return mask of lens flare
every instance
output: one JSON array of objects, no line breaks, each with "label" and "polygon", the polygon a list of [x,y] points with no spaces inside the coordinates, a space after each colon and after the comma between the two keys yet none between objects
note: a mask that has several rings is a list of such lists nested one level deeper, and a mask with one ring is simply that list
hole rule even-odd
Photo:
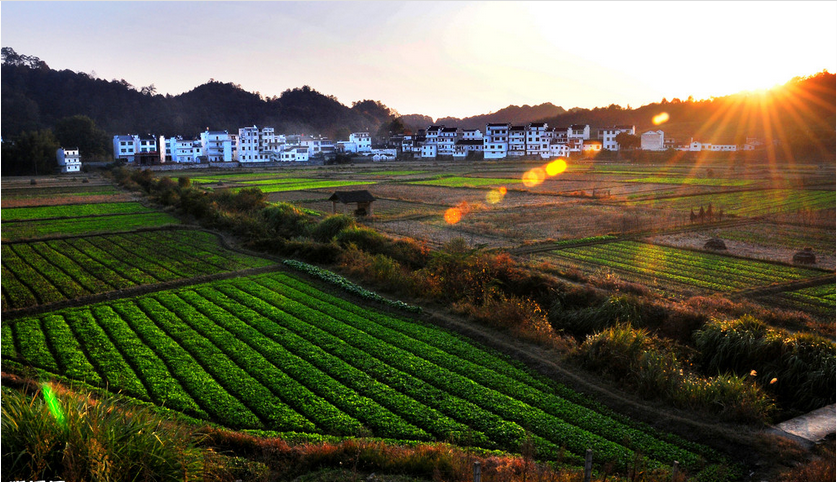
[{"label": "lens flare", "polygon": [[652,121],[654,125],[659,125],[664,123],[668,121],[669,119],[669,114],[665,112],[663,112],[653,117]]},{"label": "lens flare", "polygon": [[534,187],[542,183],[546,177],[546,173],[543,168],[538,167],[532,169],[528,171],[523,175],[522,180],[523,184],[527,187]]},{"label": "lens flare", "polygon": [[50,412],[59,424],[63,426],[65,423],[65,417],[57,397],[49,384],[45,383],[42,386],[43,395]]},{"label": "lens flare", "polygon": [[551,176],[555,176],[565,171],[567,167],[567,163],[562,159],[558,159],[546,165],[546,171],[547,175]]},{"label": "lens flare", "polygon": [[461,220],[462,214],[461,210],[458,208],[449,208],[444,215],[444,219],[447,223],[452,225],[457,223]]},{"label": "lens flare", "polygon": [[495,190],[493,189],[486,194],[486,202],[490,204],[496,204],[500,202],[503,198],[505,194],[505,188]]},{"label": "lens flare", "polygon": [[505,186],[501,186],[499,189],[499,193],[503,196],[505,196],[507,193],[507,189]]}]

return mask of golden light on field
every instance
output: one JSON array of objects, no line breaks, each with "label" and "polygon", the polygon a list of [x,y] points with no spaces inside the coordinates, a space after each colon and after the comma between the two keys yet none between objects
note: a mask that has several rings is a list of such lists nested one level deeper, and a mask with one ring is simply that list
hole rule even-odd
[{"label": "golden light on field", "polygon": [[522,180],[523,184],[527,187],[534,187],[540,184],[545,180],[546,176],[546,172],[542,168],[538,167],[532,169],[523,174]]},{"label": "golden light on field", "polygon": [[504,197],[506,193],[506,187],[502,187],[498,189],[493,189],[486,194],[486,201],[490,204],[496,204],[500,202]]},{"label": "golden light on field", "polygon": [[445,222],[452,225],[457,223],[461,220],[462,214],[460,209],[454,207],[449,209],[445,211],[444,218]]},{"label": "golden light on field", "polygon": [[565,171],[567,167],[567,163],[562,159],[558,159],[546,165],[546,171],[547,175],[551,176],[555,176]]},{"label": "golden light on field", "polygon": [[660,125],[668,121],[670,117],[668,113],[664,112],[663,112],[651,118],[654,125]]}]

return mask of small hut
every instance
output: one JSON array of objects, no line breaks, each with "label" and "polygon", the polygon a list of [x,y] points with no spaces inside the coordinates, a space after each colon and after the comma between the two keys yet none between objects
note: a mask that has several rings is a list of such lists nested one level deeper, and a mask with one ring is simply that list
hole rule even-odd
[{"label": "small hut", "polygon": [[336,207],[338,202],[342,203],[344,205],[343,212],[345,212],[345,205],[353,204],[357,204],[357,208],[353,211],[355,215],[360,216],[372,215],[372,204],[376,199],[368,190],[358,190],[356,191],[336,191],[329,199],[333,204],[333,213],[337,213]]},{"label": "small hut", "polygon": [[793,257],[793,263],[810,264],[816,264],[816,257],[811,247],[807,247],[802,251],[797,252]]},{"label": "small hut", "polygon": [[723,240],[716,238],[711,238],[705,243],[704,247],[705,249],[720,250],[726,250],[727,248]]}]

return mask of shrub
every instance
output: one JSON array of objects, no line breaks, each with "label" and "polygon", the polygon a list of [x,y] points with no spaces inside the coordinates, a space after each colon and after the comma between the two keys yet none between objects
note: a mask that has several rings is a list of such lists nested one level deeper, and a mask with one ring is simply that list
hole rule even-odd
[{"label": "shrub", "polygon": [[355,220],[350,216],[341,214],[329,216],[315,225],[311,231],[311,237],[315,240],[321,242],[329,242],[343,230],[348,228],[352,228],[356,226]]},{"label": "shrub", "polygon": [[292,204],[288,203],[277,203],[262,209],[261,215],[268,228],[274,235],[286,238],[291,238],[306,235],[309,225],[313,222],[308,215]]},{"label": "shrub", "polygon": [[637,299],[624,295],[615,295],[610,297],[598,306],[578,309],[579,310],[563,310],[558,300],[554,305],[549,318],[552,325],[556,330],[564,330],[577,336],[582,337],[591,333],[600,331],[607,327],[622,323],[637,324],[641,321]]},{"label": "shrub", "polygon": [[353,244],[362,250],[372,253],[378,253],[382,252],[384,247],[387,243],[387,238],[376,231],[365,227],[354,226],[343,229],[337,234],[336,239],[341,246],[346,247],[350,244]]},{"label": "shrub", "polygon": [[196,478],[203,472],[202,455],[197,446],[198,438],[184,427],[169,423],[145,409],[127,409],[114,398],[92,401],[87,395],[55,394],[55,387],[45,384],[43,390],[30,397],[19,392],[5,391],[2,398],[2,433],[3,445],[2,468],[4,480],[21,479],[50,479],[59,474],[66,481],[107,480],[172,480]]}]

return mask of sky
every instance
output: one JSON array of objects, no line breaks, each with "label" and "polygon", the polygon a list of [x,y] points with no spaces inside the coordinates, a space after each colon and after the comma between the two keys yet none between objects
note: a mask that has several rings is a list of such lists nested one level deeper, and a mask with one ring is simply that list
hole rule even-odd
[{"label": "sky", "polygon": [[435,1],[211,2],[42,2],[0,1],[0,42],[18,53],[38,57],[54,69],[89,73],[106,80],[124,79],[138,88],[154,84],[158,93],[177,95],[212,80],[239,84],[244,90],[270,97],[304,84],[349,106],[362,99],[378,100],[401,114],[464,117],[494,112],[509,105],[552,103],[566,108],[619,106],[636,108],[665,98],[702,99],[767,88],[822,71],[837,72],[837,1],[649,1],[439,2]]}]

